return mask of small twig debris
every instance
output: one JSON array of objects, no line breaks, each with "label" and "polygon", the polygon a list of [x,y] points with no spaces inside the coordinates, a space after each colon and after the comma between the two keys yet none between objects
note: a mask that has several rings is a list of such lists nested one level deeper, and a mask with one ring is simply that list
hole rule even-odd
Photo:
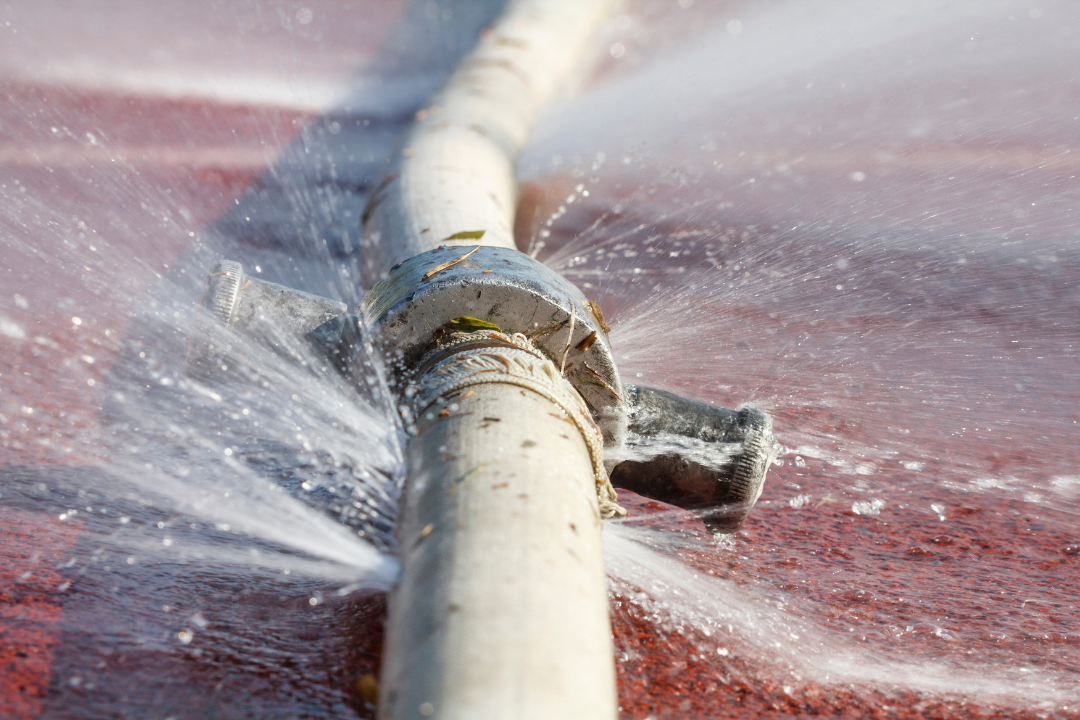
[{"label": "small twig debris", "polygon": [[[436,266],[428,270],[422,277],[423,281],[427,281],[436,274],[453,266],[465,260],[471,255],[479,250],[482,246],[479,245],[467,253],[453,260]],[[456,235],[446,239],[453,239],[457,237]],[[482,234],[484,231],[478,231]],[[462,233],[457,234],[462,236]]]}]

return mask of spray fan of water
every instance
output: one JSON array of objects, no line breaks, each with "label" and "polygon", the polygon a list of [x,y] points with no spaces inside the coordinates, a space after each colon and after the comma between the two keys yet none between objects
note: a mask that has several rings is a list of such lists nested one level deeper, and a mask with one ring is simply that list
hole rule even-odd
[{"label": "spray fan of water", "polygon": [[643,26],[629,17],[611,41],[611,59],[588,91],[550,110],[520,164],[526,185],[520,234],[532,252],[597,297],[609,315],[624,377],[729,407],[748,402],[772,413],[784,452],[744,530],[717,552],[690,520],[669,508],[613,528],[608,548],[626,711],[640,717],[801,714],[907,716],[1076,714],[1080,639],[1075,619],[1077,562],[1077,274],[1080,264],[1076,217],[1077,16],[1067,4],[771,2],[735,5],[698,3]]},{"label": "spray fan of water", "polygon": [[[743,532],[716,543],[693,516],[625,494],[632,519],[606,531],[623,715],[634,718],[801,714],[876,716],[1075,716],[1080,638],[1077,622],[1077,384],[1076,85],[1078,17],[1066,4],[680,1],[631,5],[606,28],[604,58],[576,96],[550,109],[522,160],[521,246],[572,279],[605,308],[625,379],[731,407],[747,401],[772,413],[784,452]],[[206,3],[68,7],[48,4],[5,9],[0,230],[4,259],[0,304],[4,650],[20,661],[0,684],[0,706],[11,717],[192,716],[371,716],[385,588],[394,575],[392,527],[402,470],[400,434],[373,354],[367,353],[371,382],[353,387],[296,346],[301,368],[257,351],[240,373],[254,382],[212,387],[185,378],[184,355],[193,304],[209,264],[225,255],[261,277],[355,304],[359,300],[357,223],[371,181],[393,138],[497,9],[497,3]]]}]

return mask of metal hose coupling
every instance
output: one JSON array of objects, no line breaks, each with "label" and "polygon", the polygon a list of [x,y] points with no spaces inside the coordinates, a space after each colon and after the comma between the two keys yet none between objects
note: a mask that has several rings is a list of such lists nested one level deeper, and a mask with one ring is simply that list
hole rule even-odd
[{"label": "metal hose coupling", "polygon": [[302,363],[297,342],[325,356],[338,371],[359,381],[363,371],[356,359],[363,333],[379,346],[389,366],[407,428],[424,413],[441,413],[472,386],[489,382],[516,384],[546,397],[563,411],[585,439],[592,459],[602,517],[622,517],[613,486],[697,512],[712,532],[735,532],[759,497],[777,446],[770,418],[758,409],[728,410],[650,388],[622,385],[602,312],[577,287],[541,263],[516,250],[486,246],[443,246],[401,262],[367,292],[355,315],[348,313],[344,304],[247,276],[238,262],[222,261],[213,266],[189,344],[188,373],[208,382],[252,379],[237,370],[256,345]]},{"label": "metal hose coupling", "polygon": [[415,256],[397,265],[365,295],[360,307],[365,327],[373,329],[399,377],[410,377],[424,356],[449,333],[495,330],[508,336],[523,334],[536,352],[549,359],[579,395],[609,446],[620,446],[626,429],[627,407],[622,384],[607,335],[608,329],[598,305],[586,298],[578,288],[545,265],[516,250],[489,246],[445,246]]},{"label": "metal hose coupling", "polygon": [[599,306],[585,298],[579,289],[546,266],[515,250],[485,246],[468,247],[446,246],[413,257],[396,266],[367,293],[361,306],[366,327],[374,328],[402,388],[407,428],[420,413],[442,411],[453,396],[474,385],[491,382],[516,384],[551,400],[578,429],[587,444],[594,469],[601,517],[622,517],[626,513],[619,507],[604,464],[604,445],[620,445],[625,434],[627,411],[624,393]]}]

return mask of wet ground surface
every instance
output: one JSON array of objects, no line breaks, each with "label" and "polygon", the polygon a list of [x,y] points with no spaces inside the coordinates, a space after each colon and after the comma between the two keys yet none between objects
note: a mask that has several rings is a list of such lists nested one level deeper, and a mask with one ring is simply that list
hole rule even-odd
[{"label": "wet ground surface", "polygon": [[[1075,228],[1076,21],[1066,6],[995,6],[975,20],[932,21],[915,35],[874,30],[873,16],[833,3],[856,30],[835,35],[832,54],[797,64],[753,34],[758,26],[781,38],[795,22],[761,4],[645,4],[610,29],[611,52],[579,105],[555,111],[525,159],[520,243],[583,287],[605,310],[626,379],[731,407],[747,401],[771,412],[785,450],[744,530],[718,546],[695,517],[625,494],[632,519],[610,533],[613,617],[623,717],[1075,717],[1080,700],[1078,477],[1080,254]],[[189,312],[211,258],[224,253],[289,284],[355,302],[355,224],[374,170],[429,79],[384,84],[398,94],[381,106],[365,77],[411,76],[392,62],[400,5],[364,2],[362,18],[335,7],[275,4],[164,10],[157,19],[110,4],[86,6],[136,37],[164,24],[202,42],[198,53],[161,39],[156,53],[114,41],[108,53],[87,51],[74,15],[49,52],[42,27],[56,8],[8,13],[0,108],[0,274],[0,714],[17,718],[184,717],[372,717],[386,599],[378,591],[337,595],[340,581],[306,578],[227,557],[196,558],[148,552],[146,542],[271,552],[208,518],[115,489],[118,449],[139,436],[107,410],[116,393],[175,394]],[[750,44],[730,58],[751,83],[736,93],[719,64],[707,87],[672,80],[665,114],[639,98],[688,63],[706,64],[717,37]],[[285,464],[288,483],[312,474]],[[417,4],[418,17],[447,21]],[[483,8],[462,23],[483,25]]]}]

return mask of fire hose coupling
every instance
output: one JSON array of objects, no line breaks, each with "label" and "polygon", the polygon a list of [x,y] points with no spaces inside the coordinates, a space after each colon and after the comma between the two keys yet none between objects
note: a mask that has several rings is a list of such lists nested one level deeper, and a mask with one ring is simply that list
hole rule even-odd
[{"label": "fire hose coupling", "polygon": [[584,437],[593,461],[602,516],[622,516],[611,485],[700,513],[713,532],[737,531],[758,498],[777,447],[769,417],[757,409],[727,410],[655,389],[622,385],[602,312],[577,287],[541,263],[513,249],[490,246],[445,246],[419,254],[397,265],[367,292],[354,316],[344,304],[247,276],[238,262],[221,261],[212,268],[189,350],[189,373],[207,381],[229,379],[229,365],[251,354],[245,344],[251,341],[295,360],[297,339],[326,356],[344,375],[357,374],[352,364],[363,327],[380,346],[395,378],[406,428],[426,413],[442,413],[472,386],[488,382],[514,383],[548,398],[563,411]]},{"label": "fire hose coupling", "polygon": [[624,392],[599,306],[587,300],[578,288],[545,265],[516,250],[489,246],[445,246],[415,256],[397,265],[365,295],[361,307],[365,326],[374,328],[399,377],[410,376],[423,358],[447,332],[492,329],[508,335],[523,334],[535,350],[550,359],[581,397],[601,431],[606,445],[621,445],[626,419]]},{"label": "fire hose coupling", "polygon": [[[690,400],[663,391],[622,385],[608,338],[608,328],[598,305],[586,299],[577,287],[541,263],[517,251],[503,248],[454,246],[422,253],[398,265],[365,296],[362,307],[367,325],[377,327],[385,348],[393,350],[401,377],[425,380],[405,385],[418,393],[409,406],[417,415],[432,406],[430,387],[438,388],[441,381],[427,381],[429,368],[456,350],[444,337],[490,339],[493,330],[515,338],[523,352],[546,356],[574,390],[600,430],[611,483],[649,497],[703,513],[705,523],[713,532],[735,532],[759,497],[777,446],[768,415],[751,407],[733,411]],[[608,478],[596,473],[602,506],[608,498]],[[446,365],[448,377],[469,375],[462,366]],[[621,516],[611,492],[608,516]],[[588,441],[592,433],[581,430]]]}]

